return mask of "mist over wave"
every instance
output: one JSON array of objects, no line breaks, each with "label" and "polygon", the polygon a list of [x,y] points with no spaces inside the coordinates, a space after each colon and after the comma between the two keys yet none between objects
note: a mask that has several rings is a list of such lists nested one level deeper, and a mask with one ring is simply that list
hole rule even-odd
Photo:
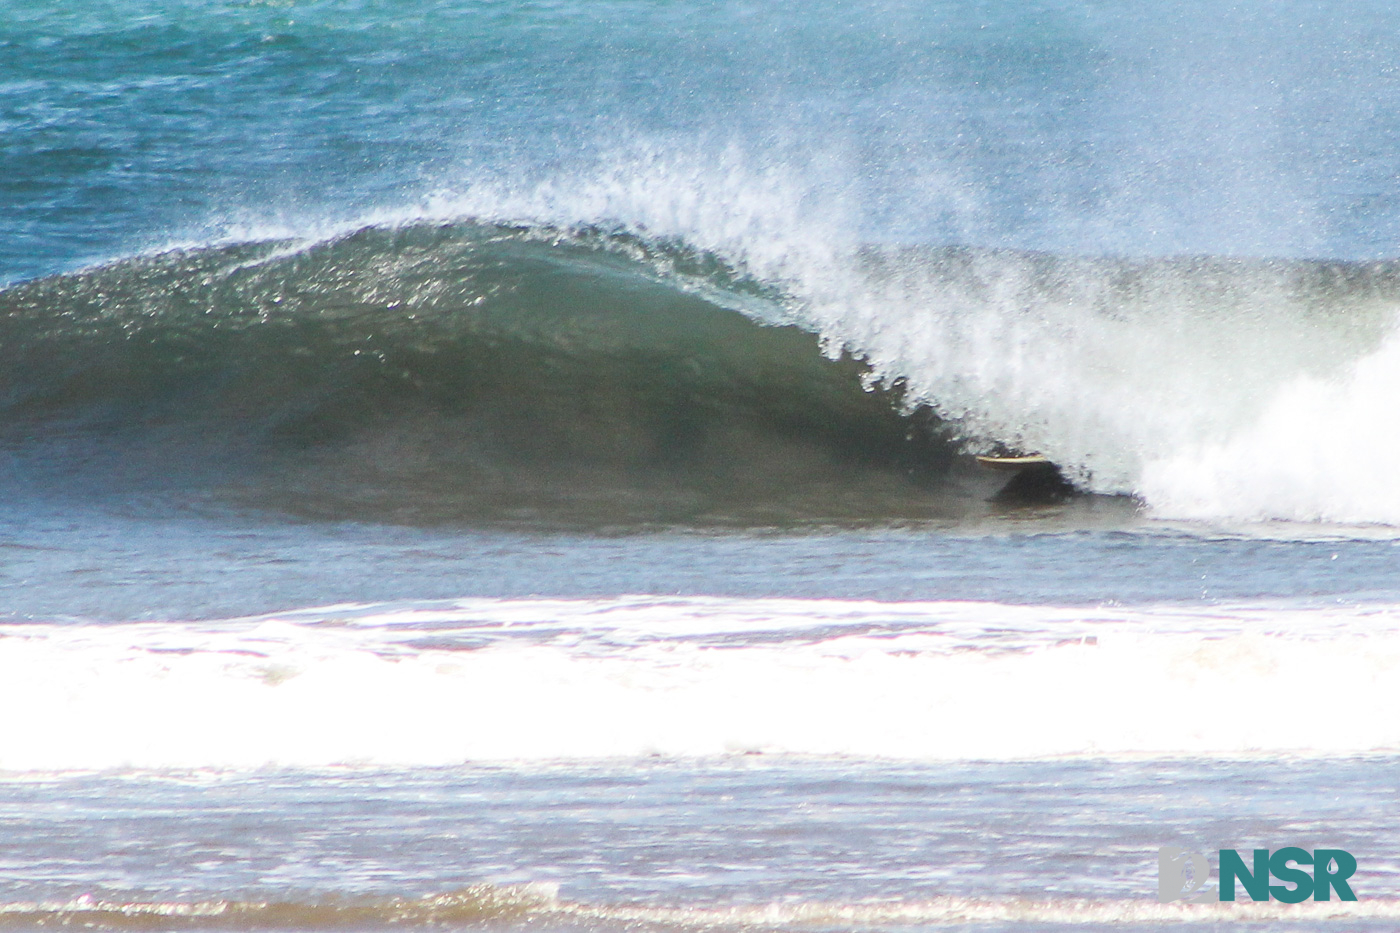
[{"label": "mist over wave", "polygon": [[[756,524],[832,520],[957,519],[989,492],[954,475],[960,452],[1011,448],[1045,453],[1084,491],[1137,496],[1154,515],[1208,519],[1400,523],[1400,484],[1386,468],[1388,439],[1399,435],[1389,361],[1400,282],[1397,264],[1192,258],[1157,260],[1093,259],[1001,250],[862,245],[801,225],[803,190],[729,166],[730,193],[712,200],[713,177],[657,160],[587,186],[472,191],[424,209],[429,218],[489,206],[527,223],[398,219],[317,240],[270,239],[162,253],[0,291],[4,437],[18,476],[103,485],[181,484],[300,514],[420,521],[529,520]],[[600,223],[559,225],[547,218],[584,214]]]},{"label": "mist over wave", "polygon": [[955,272],[910,263],[850,300],[822,303],[822,329],[838,334],[886,379],[900,379],[908,399],[928,405],[968,436],[1044,453],[1089,491],[1134,495],[1159,517],[1285,519],[1388,523],[1400,520],[1400,483],[1380,466],[1400,425],[1387,374],[1394,371],[1394,323],[1399,268],[1390,262],[1366,265],[1197,259],[1144,262],[1064,259],[1035,254],[960,253]]},{"label": "mist over wave", "polygon": [[[621,148],[590,172],[533,184],[478,184],[440,195],[429,209],[569,222],[581,217],[704,249],[786,293],[794,320],[820,335],[828,352],[847,352],[870,366],[867,384],[899,386],[901,405],[926,407],[945,420],[972,451],[1000,445],[1045,453],[1087,491],[1137,496],[1156,515],[1199,519],[1290,520],[1360,523],[1400,523],[1400,484],[1385,470],[1387,438],[1399,436],[1394,396],[1365,372],[1385,372],[1400,303],[1400,266],[1394,261],[1355,262],[1198,256],[1112,259],[1016,250],[870,244],[860,239],[864,206],[853,200],[843,166],[811,161],[764,162],[731,145],[702,162],[672,143]],[[919,191],[961,214],[978,210],[953,181],[929,176]],[[1269,479],[1255,482],[1263,460]]]},{"label": "mist over wave", "polygon": [[[958,452],[1003,446],[1045,452],[1085,491],[1136,496],[1153,515],[1219,520],[1400,523],[1400,493],[1384,468],[1396,419],[1384,398],[1395,303],[1393,257],[1400,213],[1392,196],[1395,93],[1388,7],[1360,7],[1343,20],[1298,2],[1279,13],[1231,8],[1204,22],[1189,2],[1110,10],[1065,4],[821,4],[809,10],[721,3],[692,9],[561,4],[520,11],[413,0],[389,8],[235,3],[179,12],[116,0],[81,10],[29,10],[14,21],[0,55],[16,77],[0,91],[17,143],[3,164],[14,181],[0,257],[6,315],[6,436],[17,482],[87,487],[178,482],[200,491],[243,484],[246,501],[315,515],[453,521],[573,517],[587,524],[956,519],[987,493],[951,477]],[[184,253],[128,258],[176,242]],[[858,381],[888,390],[862,399]]]},{"label": "mist over wave", "polygon": [[[80,4],[8,3],[0,20],[0,741],[0,928],[378,930],[397,926],[588,931],[1212,926],[1224,922],[1381,929],[1398,917],[1393,777],[1400,742],[1400,257],[1399,7],[1377,2],[1236,4],[868,0],[500,3],[493,0],[93,0]],[[1156,904],[1157,847],[1336,846],[1357,856],[1359,905]],[[974,454],[1041,453],[1023,473]]]}]

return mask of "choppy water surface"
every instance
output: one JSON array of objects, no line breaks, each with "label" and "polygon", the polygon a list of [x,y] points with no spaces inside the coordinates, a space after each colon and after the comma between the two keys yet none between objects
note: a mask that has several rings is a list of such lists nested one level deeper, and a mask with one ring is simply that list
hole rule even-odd
[{"label": "choppy water surface", "polygon": [[[1168,929],[1184,922],[1291,919],[1305,929],[1323,912],[1245,904],[1204,908],[1155,904],[1155,847],[1161,840],[1201,848],[1278,832],[1298,841],[1387,854],[1391,797],[1379,788],[1389,768],[1380,761],[1275,764],[1123,763],[864,765],[745,758],[690,767],[648,761],[616,766],[342,772],[223,777],[176,772],[161,777],[25,779],[0,785],[1,860],[24,859],[24,879],[5,880],[3,909],[8,925],[66,922],[166,928],[357,928],[399,922],[515,928],[712,927],[902,929],[965,923],[1114,925],[1137,921],[1145,929]],[[1395,920],[1395,864],[1390,854],[1353,883],[1363,900],[1331,908],[1354,925],[1380,929]],[[1336,792],[1321,799],[1302,789],[1322,783]]]}]

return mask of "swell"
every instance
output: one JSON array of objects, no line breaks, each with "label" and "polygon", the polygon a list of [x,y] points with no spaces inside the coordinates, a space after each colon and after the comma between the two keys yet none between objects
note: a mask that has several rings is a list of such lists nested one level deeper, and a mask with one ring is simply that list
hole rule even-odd
[{"label": "swell", "polygon": [[[1164,515],[1400,522],[1400,488],[1391,472],[1396,311],[1400,306],[1400,264],[1217,259],[1111,260],[968,248],[874,248],[779,263],[759,277],[725,254],[612,228],[461,222],[364,229],[323,242],[264,241],[147,256],[0,290],[0,450],[12,489],[24,494],[178,496],[317,518],[476,523],[756,525],[981,517],[996,481],[964,468],[966,451],[1017,449],[1045,453],[1083,490],[1136,497]],[[1312,454],[1319,445],[1337,455],[1325,463]]]},{"label": "swell", "polygon": [[938,515],[948,502],[935,493],[954,453],[932,413],[903,411],[898,388],[866,391],[864,366],[849,355],[830,360],[814,334],[791,323],[781,295],[705,254],[603,231],[461,224],[365,230],[313,246],[268,242],[169,253],[33,282],[0,292],[0,435],[16,476],[27,484],[80,492],[183,491],[308,516],[412,521],[715,522],[762,523]]}]

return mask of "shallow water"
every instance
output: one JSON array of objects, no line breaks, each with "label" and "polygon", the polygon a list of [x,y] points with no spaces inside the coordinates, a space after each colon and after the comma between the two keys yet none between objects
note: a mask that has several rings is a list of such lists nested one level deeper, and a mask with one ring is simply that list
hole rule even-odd
[{"label": "shallow water", "polygon": [[1394,922],[1396,873],[1388,760],[1277,763],[1161,762],[903,765],[746,758],[684,765],[666,761],[597,765],[222,775],[177,772],[145,777],[82,776],[12,779],[0,786],[6,873],[24,870],[3,888],[7,925],[88,920],[149,928],[364,928],[405,915],[420,921],[505,928],[818,928],[899,929],[968,924],[995,929],[1061,924],[1170,929],[1185,923],[1291,919],[1290,928],[1313,929],[1302,909],[1250,903],[1203,908],[1155,904],[1155,846],[1174,843],[1204,849],[1250,839],[1278,838],[1375,854],[1353,883],[1361,901],[1337,908],[1351,926],[1382,928]]}]

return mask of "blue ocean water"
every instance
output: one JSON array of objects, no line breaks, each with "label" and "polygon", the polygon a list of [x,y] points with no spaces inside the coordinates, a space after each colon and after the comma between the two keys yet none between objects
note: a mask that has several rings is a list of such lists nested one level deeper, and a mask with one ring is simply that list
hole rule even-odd
[{"label": "blue ocean water", "polygon": [[[1156,929],[1239,921],[1323,929],[1394,926],[1397,856],[1387,799],[1396,762],[1400,655],[1400,340],[1397,14],[1381,3],[818,2],[211,0],[0,1],[0,698],[0,923],[375,929],[401,922],[469,927],[1048,928],[1068,923]],[[1233,913],[1155,901],[1157,846],[1346,848],[1358,857],[1360,901],[1308,912],[1239,904]],[[1058,471],[1008,478],[975,457],[1041,453]]]},{"label": "blue ocean water", "polygon": [[1397,226],[1390,167],[1397,128],[1389,11],[1380,4],[1349,4],[1345,12],[1294,2],[1262,9],[1176,1],[1132,9],[1085,3],[826,4],[798,11],[769,4],[259,3],[123,3],[7,4],[3,52],[6,210],[3,274],[12,281],[253,224],[281,222],[300,233],[315,220],[348,220],[416,205],[434,191],[466,188],[488,179],[519,186],[609,172],[624,155],[693,156],[703,165],[732,158],[804,178],[812,194],[848,209],[864,239],[1030,248],[1055,252],[1388,258]]}]

